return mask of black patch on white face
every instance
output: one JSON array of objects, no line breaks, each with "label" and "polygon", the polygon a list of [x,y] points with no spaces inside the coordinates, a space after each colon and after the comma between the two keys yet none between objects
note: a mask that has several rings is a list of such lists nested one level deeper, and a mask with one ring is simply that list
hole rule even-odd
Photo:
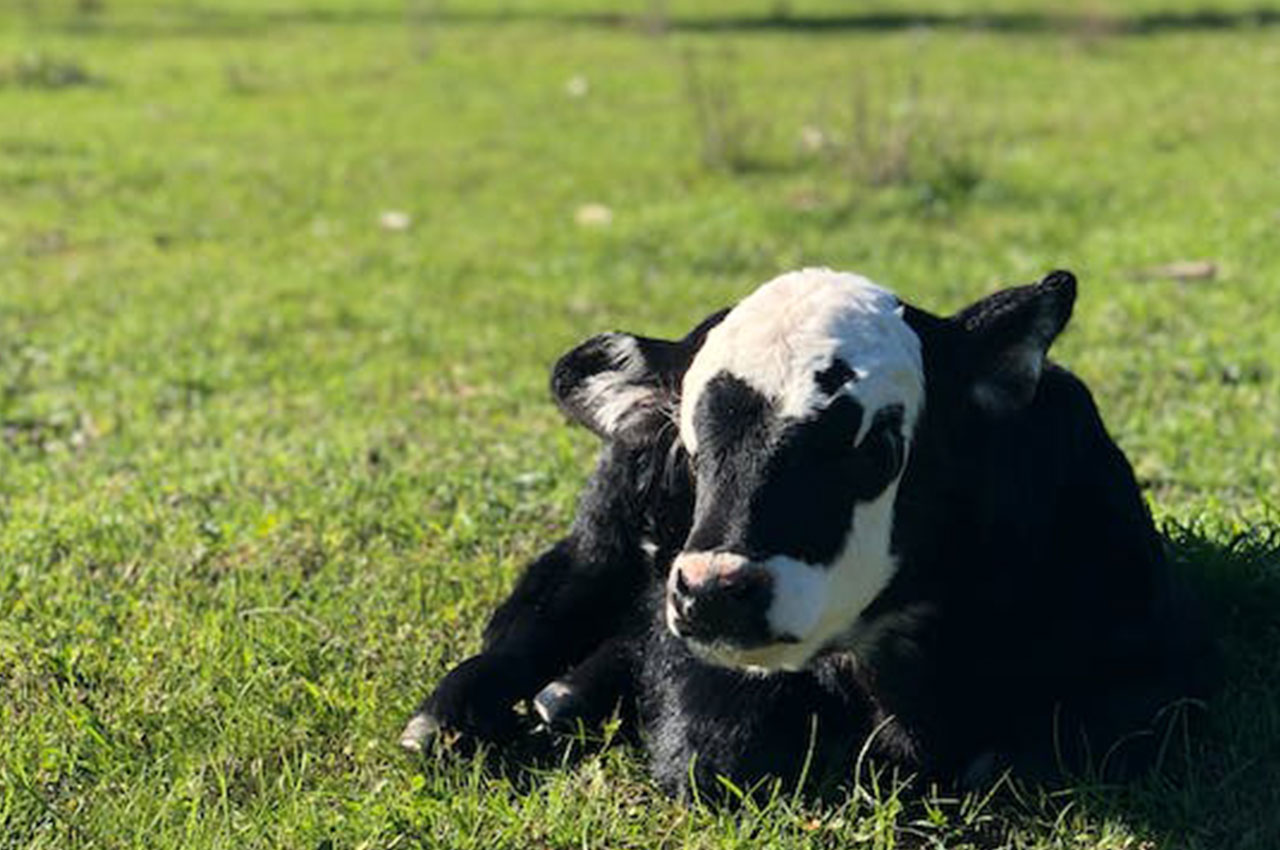
[{"label": "black patch on white face", "polygon": [[836,357],[828,367],[815,374],[815,381],[821,391],[827,395],[833,395],[846,384],[855,378],[855,373],[843,359]]},{"label": "black patch on white face", "polygon": [[[834,563],[853,527],[855,503],[873,500],[899,475],[905,455],[902,407],[894,406],[878,411],[862,443],[854,445],[865,414],[862,405],[850,395],[838,396],[811,417],[800,420],[781,420],[767,398],[738,377],[721,371],[705,385],[694,412],[694,426],[698,435],[698,451],[694,459],[696,490],[693,529],[684,547],[686,551],[729,551],[757,561],[781,554],[810,564]],[[817,374],[839,374],[840,368],[835,364]]]}]

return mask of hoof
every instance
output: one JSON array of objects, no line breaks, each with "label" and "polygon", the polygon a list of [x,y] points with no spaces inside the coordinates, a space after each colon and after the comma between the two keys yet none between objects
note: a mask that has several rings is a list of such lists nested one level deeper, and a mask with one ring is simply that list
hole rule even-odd
[{"label": "hoof", "polygon": [[399,745],[408,752],[422,752],[429,740],[437,734],[440,728],[438,721],[426,712],[415,714],[404,728],[399,739]]},{"label": "hoof", "polygon": [[533,707],[537,714],[545,725],[550,728],[562,728],[573,725],[578,718],[580,708],[576,691],[566,683],[559,681],[553,681],[542,689],[533,699]]}]

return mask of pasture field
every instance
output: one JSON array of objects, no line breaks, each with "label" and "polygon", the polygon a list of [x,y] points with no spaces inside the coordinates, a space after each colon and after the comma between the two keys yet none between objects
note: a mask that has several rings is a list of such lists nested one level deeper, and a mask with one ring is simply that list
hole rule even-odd
[{"label": "pasture field", "polygon": [[[1024,0],[652,0],[7,0],[0,8],[0,848],[710,848],[763,847],[1274,848],[1280,845],[1280,13],[1248,0],[1133,0],[1047,6]],[[400,727],[437,677],[477,647],[482,623],[525,561],[564,529],[594,449],[589,434],[566,428],[545,391],[551,362],[579,339],[612,327],[673,336],[778,272],[809,263],[859,270],[937,312],[1064,265],[1082,278],[1076,316],[1054,353],[1090,383],[1114,435],[1132,460],[1177,561],[1220,625],[1228,679],[1203,738],[1174,742],[1170,773],[1126,788],[1078,787],[1053,793],[1006,783],[988,797],[901,796],[887,783],[820,806],[781,793],[768,806],[721,811],[669,802],[649,783],[635,750],[615,745],[517,784],[471,760],[409,758],[395,746]]]}]

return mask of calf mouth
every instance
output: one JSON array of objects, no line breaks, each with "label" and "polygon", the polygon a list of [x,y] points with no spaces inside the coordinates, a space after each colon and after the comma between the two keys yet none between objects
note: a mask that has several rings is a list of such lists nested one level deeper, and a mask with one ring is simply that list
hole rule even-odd
[{"label": "calf mouth", "polygon": [[793,647],[802,640],[792,635],[775,635],[769,632],[764,612],[758,612],[747,621],[733,624],[728,629],[718,629],[705,621],[693,620],[682,616],[676,604],[669,597],[666,606],[666,623],[669,633],[682,642],[696,658],[716,666],[761,673],[779,669],[778,650],[784,647]]},{"label": "calf mouth", "polygon": [[747,646],[720,640],[711,641],[683,638],[683,642],[694,656],[705,663],[753,675],[765,675],[801,669],[808,660],[797,658],[795,652],[799,639],[788,636]]}]

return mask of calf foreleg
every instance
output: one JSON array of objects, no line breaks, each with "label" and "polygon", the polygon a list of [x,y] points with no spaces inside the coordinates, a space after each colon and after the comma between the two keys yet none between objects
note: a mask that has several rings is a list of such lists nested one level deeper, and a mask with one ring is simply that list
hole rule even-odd
[{"label": "calf foreleg", "polygon": [[548,683],[591,655],[606,641],[625,630],[641,606],[649,571],[638,534],[643,525],[636,506],[636,465],[632,452],[607,445],[582,499],[570,535],[528,565],[510,596],[496,611],[486,627],[482,652],[458,665],[441,680],[402,733],[401,745],[419,750],[427,738],[442,728],[460,732],[498,744],[513,737],[523,727],[514,705],[533,697]]}]

